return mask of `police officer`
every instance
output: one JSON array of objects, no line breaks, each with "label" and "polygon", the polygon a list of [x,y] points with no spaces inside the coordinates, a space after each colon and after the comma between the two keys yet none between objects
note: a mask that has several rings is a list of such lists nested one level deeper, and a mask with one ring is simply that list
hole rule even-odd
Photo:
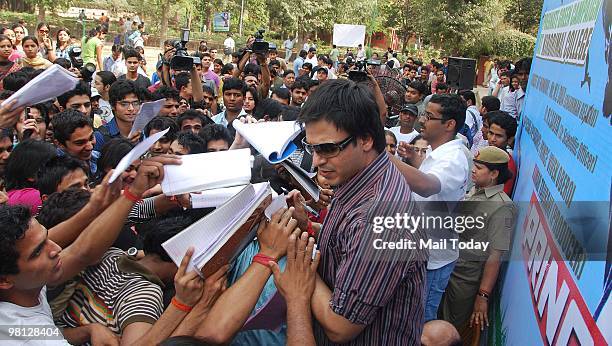
[{"label": "police officer", "polygon": [[457,208],[460,217],[472,216],[475,220],[473,225],[455,223],[455,229],[459,234],[459,257],[446,289],[439,312],[444,320],[451,322],[460,333],[465,344],[470,345],[475,336],[488,327],[489,323],[488,311],[489,301],[496,283],[501,262],[505,252],[510,250],[511,237],[517,217],[517,209],[508,195],[503,191],[505,182],[513,176],[508,167],[509,156],[504,150],[492,146],[488,146],[481,149],[473,160],[474,164],[471,177],[474,183],[464,202]]}]

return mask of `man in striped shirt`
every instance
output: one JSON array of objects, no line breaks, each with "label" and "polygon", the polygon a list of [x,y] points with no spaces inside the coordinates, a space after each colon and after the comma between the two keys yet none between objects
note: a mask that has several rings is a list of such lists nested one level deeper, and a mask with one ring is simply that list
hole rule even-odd
[{"label": "man in striped shirt", "polygon": [[305,124],[306,136],[304,141],[305,149],[313,155],[313,163],[319,174],[335,188],[334,196],[329,213],[320,231],[318,241],[321,257],[315,291],[311,300],[312,311],[316,319],[315,330],[317,344],[324,345],[343,343],[354,345],[412,345],[420,343],[423,321],[423,298],[425,267],[425,255],[422,250],[390,250],[381,248],[383,243],[406,241],[416,241],[423,236],[421,231],[409,232],[397,225],[389,225],[383,230],[378,229],[382,218],[411,214],[413,207],[410,190],[402,175],[391,162],[385,150],[385,136],[373,95],[367,87],[348,80],[333,80],[325,83],[309,97],[302,110],[299,121]]}]

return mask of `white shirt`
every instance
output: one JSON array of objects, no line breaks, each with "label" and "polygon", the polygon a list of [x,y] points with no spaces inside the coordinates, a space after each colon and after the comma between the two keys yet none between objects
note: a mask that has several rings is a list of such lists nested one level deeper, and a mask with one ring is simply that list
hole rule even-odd
[{"label": "white shirt", "polygon": [[308,51],[310,47],[311,46],[307,43],[304,43],[303,47],[303,51],[304,49],[307,53]]},{"label": "white shirt", "polygon": [[[468,107],[466,111],[466,116],[465,123],[471,130],[474,125],[476,125],[476,130],[480,130],[482,127],[482,118],[478,109],[476,106],[472,105],[472,106]],[[476,124],[473,122],[476,121]]]},{"label": "white shirt", "polygon": [[235,42],[233,38],[231,37],[229,37],[224,40],[224,47],[234,49],[235,47]]},{"label": "white shirt", "polygon": [[306,63],[307,62],[311,63],[313,68],[317,66],[318,66],[318,59],[316,55],[312,55],[314,56],[311,58],[305,58],[304,62]]},{"label": "white shirt", "polygon": [[510,92],[509,86],[506,86],[499,89],[497,97],[500,101],[500,109],[503,109],[504,107],[504,99],[506,95]]},{"label": "white shirt", "polygon": [[357,61],[364,60],[365,58],[365,50],[363,49],[359,49],[357,53],[356,58]]},{"label": "white shirt", "polygon": [[[51,309],[46,298],[46,287],[43,287],[39,295],[39,304],[33,307],[24,307],[8,302],[0,302],[0,333],[1,344],[10,346],[17,345],[70,345],[64,338],[60,329],[54,325]],[[18,338],[13,335],[17,332],[25,332],[27,335],[35,333],[45,333],[46,337],[36,336]],[[10,334],[13,327],[16,328],[22,327],[24,329],[12,330],[13,334]]]},{"label": "white shirt", "polygon": [[[420,166],[419,171],[435,176],[440,181],[441,191],[428,197],[423,197],[413,192],[413,197],[416,202],[446,202],[450,212],[455,208],[457,202],[464,198],[468,181],[469,166],[463,144],[461,139],[455,139],[440,146],[434,150],[428,149],[427,155]],[[447,248],[439,250],[430,250],[430,256],[427,267],[428,271],[440,268],[455,261],[459,257],[458,249],[452,249],[451,242],[447,242]],[[452,230],[438,230],[426,229],[428,237],[434,240],[444,239],[457,238],[457,234]],[[426,204],[423,212],[428,215]],[[424,204],[420,203],[422,208]]]},{"label": "white shirt", "polygon": [[394,57],[393,57],[388,61],[393,61],[393,68],[399,68],[401,65],[398,59]]},{"label": "white shirt", "polygon": [[[220,124],[226,127],[228,127],[229,123],[226,118],[226,110],[225,110],[221,112],[212,117],[212,119],[216,124]],[[241,109],[241,111],[238,116],[237,118],[248,114],[243,110],[245,109]]]},{"label": "white shirt", "polygon": [[398,143],[403,142],[409,143],[416,137],[420,134],[419,132],[413,129],[413,131],[407,134],[401,133],[400,130],[400,126],[396,126],[389,129],[392,133],[393,132],[396,138]]}]

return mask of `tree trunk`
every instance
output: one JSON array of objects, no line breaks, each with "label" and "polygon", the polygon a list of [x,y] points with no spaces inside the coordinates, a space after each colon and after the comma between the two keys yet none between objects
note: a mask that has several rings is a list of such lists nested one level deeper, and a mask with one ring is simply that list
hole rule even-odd
[{"label": "tree trunk", "polygon": [[167,13],[169,5],[169,0],[163,0],[162,5],[162,15],[161,22],[160,39],[161,37],[160,43],[163,44],[163,41],[166,39],[168,27],[168,15]]},{"label": "tree trunk", "polygon": [[39,3],[38,8],[38,22],[43,22],[45,21],[46,13],[46,9],[44,5],[45,4]]}]

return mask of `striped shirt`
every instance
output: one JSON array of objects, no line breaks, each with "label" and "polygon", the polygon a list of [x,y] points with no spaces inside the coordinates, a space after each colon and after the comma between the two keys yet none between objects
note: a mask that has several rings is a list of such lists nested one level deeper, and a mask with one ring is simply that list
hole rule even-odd
[{"label": "striped shirt", "polygon": [[[394,227],[375,234],[374,224],[380,224],[380,217],[401,215],[413,213],[414,208],[409,187],[401,173],[391,162],[385,151],[367,167],[336,190],[329,212],[322,227],[319,240],[321,259],[318,271],[322,279],[332,291],[330,306],[333,311],[355,324],[367,325],[361,333],[347,345],[420,345],[424,313],[423,298],[426,261],[426,254],[421,250],[386,250],[374,249],[377,240],[398,242],[403,239],[415,241],[423,237],[423,232],[418,230],[413,234]],[[329,345],[333,344],[327,337],[321,325],[315,323],[315,332],[318,345]]]},{"label": "striped shirt", "polygon": [[80,280],[66,310],[56,323],[59,327],[76,327],[93,323],[99,323],[107,327],[120,336],[127,325],[137,322],[145,322],[153,325],[159,318],[163,312],[162,283],[158,278],[136,262],[128,258],[126,253],[116,248],[110,248],[97,265],[91,266],[81,273]]}]

